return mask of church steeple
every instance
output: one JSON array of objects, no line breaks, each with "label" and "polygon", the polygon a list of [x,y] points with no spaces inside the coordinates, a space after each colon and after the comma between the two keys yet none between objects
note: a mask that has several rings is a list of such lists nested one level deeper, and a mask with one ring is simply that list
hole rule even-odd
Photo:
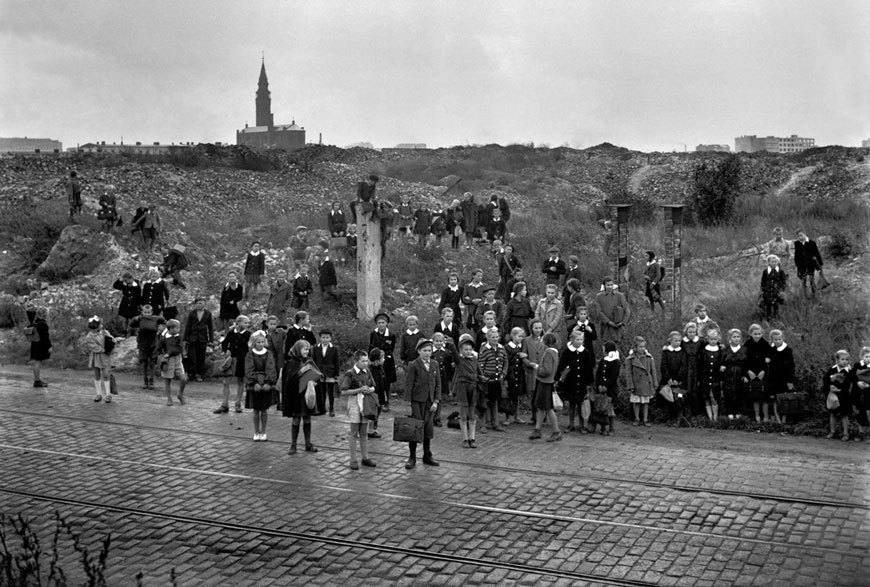
[{"label": "church steeple", "polygon": [[262,59],[261,68],[258,85],[258,89],[256,93],[256,126],[263,126],[270,127],[274,126],[271,110],[271,103],[270,92],[268,88],[268,81],[265,68],[264,58]]}]

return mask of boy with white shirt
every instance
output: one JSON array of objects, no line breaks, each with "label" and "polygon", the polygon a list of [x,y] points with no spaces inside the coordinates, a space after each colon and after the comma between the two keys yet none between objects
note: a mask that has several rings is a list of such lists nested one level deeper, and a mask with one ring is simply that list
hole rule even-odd
[{"label": "boy with white shirt", "polygon": [[454,319],[454,312],[450,307],[446,307],[441,311],[442,319],[435,327],[433,332],[437,333],[441,333],[452,340],[454,345],[458,347],[459,335],[459,326]]},{"label": "boy with white shirt", "polygon": [[338,349],[332,343],[332,334],[330,330],[324,329],[319,332],[320,342],[314,348],[312,354],[315,364],[322,373],[324,377],[316,383],[317,415],[325,414],[327,401],[328,402],[330,417],[334,417],[334,397],[337,380],[339,374],[340,362]]},{"label": "boy with white shirt", "polygon": [[417,316],[413,315],[409,315],[406,319],[406,330],[402,333],[400,341],[400,358],[406,367],[410,363],[417,358],[418,354],[416,348],[417,343],[425,337],[418,327],[419,322]]}]

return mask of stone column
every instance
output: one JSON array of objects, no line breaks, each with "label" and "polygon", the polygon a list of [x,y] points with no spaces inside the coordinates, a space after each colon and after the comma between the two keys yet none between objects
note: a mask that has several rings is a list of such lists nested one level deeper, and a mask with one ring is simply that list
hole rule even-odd
[{"label": "stone column", "polygon": [[382,299],[381,266],[381,244],[380,240],[381,224],[378,218],[372,219],[372,213],[360,213],[358,207],[357,278],[357,319],[364,321],[371,321],[381,309]]},{"label": "stone column", "polygon": [[[680,204],[667,204],[662,206],[665,212],[664,217],[665,230],[664,249],[662,259],[666,272],[662,284],[663,298],[669,306],[674,318],[682,317],[682,310],[681,306],[682,300],[681,290],[682,280],[681,255],[683,211],[684,205]],[[670,287],[670,295],[666,294]]]},{"label": "stone column", "polygon": [[611,206],[611,213],[613,225],[612,230],[613,245],[615,253],[612,258],[613,268],[614,270],[613,275],[615,282],[623,293],[627,293],[627,284],[629,280],[628,262],[629,252],[629,223],[631,204],[617,204]]}]

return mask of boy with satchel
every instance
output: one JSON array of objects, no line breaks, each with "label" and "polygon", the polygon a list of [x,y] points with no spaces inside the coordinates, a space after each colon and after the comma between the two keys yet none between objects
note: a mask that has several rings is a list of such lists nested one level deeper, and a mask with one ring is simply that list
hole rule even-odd
[{"label": "boy with satchel", "polygon": [[[434,420],[441,398],[441,382],[439,364],[432,359],[433,343],[430,339],[421,339],[416,346],[418,357],[409,364],[406,372],[405,400],[411,403],[411,417],[423,421],[423,463],[430,466],[439,466],[438,462],[433,458],[431,450],[431,440],[434,436]],[[409,458],[405,465],[406,470],[415,468],[417,443],[412,441],[409,445]]]}]

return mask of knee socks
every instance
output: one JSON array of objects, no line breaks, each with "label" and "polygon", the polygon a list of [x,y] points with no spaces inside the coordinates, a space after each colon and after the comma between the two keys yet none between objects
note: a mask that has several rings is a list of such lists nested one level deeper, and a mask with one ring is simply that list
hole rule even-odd
[{"label": "knee socks", "polygon": [[[302,426],[306,446],[311,445],[311,422],[304,422]],[[360,436],[360,441],[362,444],[362,433]]]}]

